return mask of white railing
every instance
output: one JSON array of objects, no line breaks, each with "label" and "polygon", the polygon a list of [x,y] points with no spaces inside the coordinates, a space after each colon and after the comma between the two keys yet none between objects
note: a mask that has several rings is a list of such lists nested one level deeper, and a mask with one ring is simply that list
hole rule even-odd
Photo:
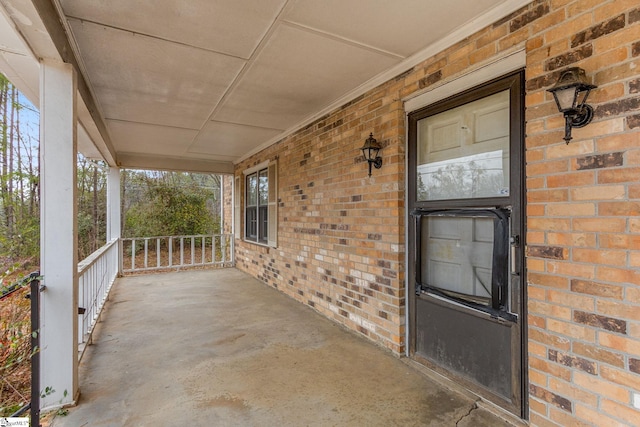
[{"label": "white railing", "polygon": [[212,266],[228,267],[234,265],[234,238],[232,234],[214,235],[168,236],[133,238],[122,238],[120,248],[121,272],[126,273],[166,269],[176,269],[201,266]]},{"label": "white railing", "polygon": [[90,341],[93,329],[99,317],[112,285],[119,273],[119,241],[115,239],[103,246],[78,264],[78,336],[80,359],[84,352],[85,344]]}]

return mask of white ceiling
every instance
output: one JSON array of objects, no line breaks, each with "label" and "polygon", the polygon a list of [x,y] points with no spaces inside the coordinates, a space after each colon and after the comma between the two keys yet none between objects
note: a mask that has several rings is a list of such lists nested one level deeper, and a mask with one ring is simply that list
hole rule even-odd
[{"label": "white ceiling", "polygon": [[[108,134],[104,138],[113,158],[128,166],[174,165],[184,169],[190,160],[226,166],[273,142],[357,95],[376,79],[408,69],[427,54],[431,46],[439,49],[525,4],[524,0],[388,0],[114,0],[105,1],[56,0],[70,44]],[[12,35],[0,21],[2,71],[11,73],[33,92],[33,68],[21,73],[16,70],[19,58],[12,51],[20,50],[14,34],[22,33],[35,58],[42,55],[37,44],[22,27],[33,27],[34,23],[25,21],[25,0],[0,0],[11,27],[19,29]],[[96,127],[83,123],[91,140],[100,139]]]}]

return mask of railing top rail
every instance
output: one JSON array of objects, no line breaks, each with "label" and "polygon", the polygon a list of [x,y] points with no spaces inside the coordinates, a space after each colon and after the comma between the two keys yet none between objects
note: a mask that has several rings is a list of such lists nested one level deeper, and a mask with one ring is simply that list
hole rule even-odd
[{"label": "railing top rail", "polygon": [[15,292],[29,284],[34,280],[38,278],[40,272],[33,272],[28,275],[21,278],[15,282],[11,284],[4,286],[0,285],[0,300],[4,299],[4,298],[9,296]]},{"label": "railing top rail", "polygon": [[142,237],[122,237],[121,240],[148,240],[155,239],[172,238],[176,239],[177,238],[190,238],[205,237],[228,236],[232,236],[232,233],[213,233],[209,234],[185,235],[160,236]]},{"label": "railing top rail", "polygon": [[101,258],[100,257],[112,247],[118,243],[118,239],[113,239],[97,250],[80,262],[78,264],[78,274],[80,275],[84,273],[88,269],[97,261]]}]

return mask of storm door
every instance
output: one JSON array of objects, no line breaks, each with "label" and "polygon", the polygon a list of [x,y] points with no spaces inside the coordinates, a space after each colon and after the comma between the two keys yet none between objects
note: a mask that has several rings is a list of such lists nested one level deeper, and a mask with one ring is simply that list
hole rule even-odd
[{"label": "storm door", "polygon": [[413,358],[452,378],[486,398],[520,416],[524,414],[523,363],[523,210],[524,206],[523,151],[523,72],[517,72],[409,114],[409,216],[410,353]]}]

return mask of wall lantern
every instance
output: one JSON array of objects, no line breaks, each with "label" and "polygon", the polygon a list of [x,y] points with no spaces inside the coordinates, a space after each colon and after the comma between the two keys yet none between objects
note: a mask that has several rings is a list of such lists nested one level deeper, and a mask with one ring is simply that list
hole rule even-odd
[{"label": "wall lantern", "polygon": [[572,138],[570,130],[574,127],[583,127],[590,123],[594,114],[593,108],[585,102],[591,90],[598,87],[589,83],[584,70],[578,67],[572,67],[563,71],[554,87],[548,89],[553,95],[559,111],[564,114],[565,120],[565,134],[564,139],[568,145]]},{"label": "wall lantern", "polygon": [[365,159],[368,163],[369,167],[369,176],[371,176],[372,168],[372,164],[376,169],[380,169],[382,165],[382,158],[378,155],[379,151],[382,147],[373,136],[371,132],[369,138],[366,139],[364,144],[361,148]]}]

